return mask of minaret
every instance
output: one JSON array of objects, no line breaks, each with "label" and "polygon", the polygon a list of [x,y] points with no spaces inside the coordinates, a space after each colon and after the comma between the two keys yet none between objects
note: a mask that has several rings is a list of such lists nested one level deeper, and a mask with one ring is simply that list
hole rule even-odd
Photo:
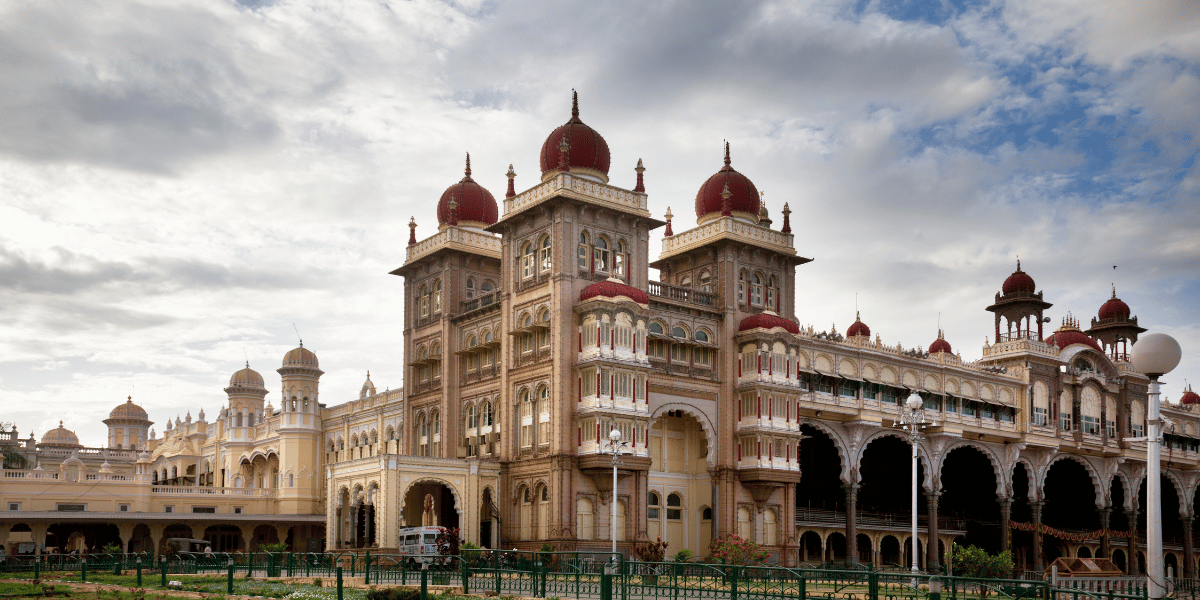
[{"label": "minaret", "polygon": [[300,345],[286,354],[278,371],[282,378],[282,396],[278,430],[280,436],[278,494],[281,514],[303,514],[317,511],[321,497],[320,478],[316,472],[304,465],[320,465],[321,449],[321,414],[319,400],[319,379],[322,374],[316,354],[305,348],[302,341]]},{"label": "minaret", "polygon": [[258,415],[262,413],[264,399],[268,392],[261,374],[250,368],[247,361],[245,368],[234,373],[230,380],[228,387],[224,390],[228,396],[229,409],[227,415],[226,428],[252,427],[257,423]]}]

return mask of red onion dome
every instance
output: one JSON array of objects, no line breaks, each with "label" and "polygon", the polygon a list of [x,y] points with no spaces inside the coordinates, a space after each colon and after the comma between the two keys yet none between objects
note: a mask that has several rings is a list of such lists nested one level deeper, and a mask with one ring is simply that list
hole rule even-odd
[{"label": "red onion dome", "polygon": [[544,143],[540,153],[540,162],[543,180],[558,172],[562,166],[562,146],[565,139],[568,170],[598,176],[604,183],[608,183],[608,173],[610,165],[610,151],[607,143],[599,133],[581,121],[579,117],[578,94],[573,91],[572,118],[565,124],[555,129],[548,137]]},{"label": "red onion dome", "polygon": [[1102,321],[1108,319],[1120,319],[1124,320],[1129,318],[1131,313],[1130,307],[1116,296],[1114,286],[1112,297],[1102,305],[1098,312],[1098,319]]},{"label": "red onion dome", "polygon": [[929,346],[928,351],[929,354],[933,354],[941,352],[952,353],[951,344],[945,340],[943,332],[939,330],[938,338]]},{"label": "red onion dome", "polygon": [[1195,393],[1189,386],[1180,398],[1180,403],[1185,405],[1200,404],[1200,394]]},{"label": "red onion dome", "polygon": [[[440,226],[451,225],[461,225],[483,227],[494,224],[498,219],[498,211],[497,204],[492,194],[485,188],[472,180],[469,153],[466,158],[466,165],[463,178],[445,190],[437,204],[437,215]],[[451,203],[452,199],[455,205],[452,211]]]},{"label": "red onion dome", "polygon": [[[695,208],[698,219],[703,219],[707,216],[715,217],[727,213],[740,213],[757,223],[761,204],[761,198],[756,187],[750,179],[732,168],[728,142],[725,143],[724,165],[717,173],[708,178],[698,191],[695,201]],[[729,193],[727,206],[725,198],[725,191]]]},{"label": "red onion dome", "polygon": [[617,298],[624,297],[638,304],[648,305],[649,301],[648,296],[645,291],[626,284],[616,279],[611,278],[604,281],[593,283],[582,290],[580,294],[580,301],[585,301],[596,297]]},{"label": "red onion dome", "polygon": [[1020,262],[1018,258],[1016,271],[1011,274],[1004,282],[1002,288],[1002,292],[1006,295],[1017,292],[1025,292],[1034,293],[1036,290],[1036,285],[1032,277],[1021,270]]},{"label": "red onion dome", "polygon": [[746,331],[756,329],[762,329],[769,330],[777,328],[781,328],[792,334],[799,334],[799,328],[796,322],[781,316],[772,311],[768,310],[761,313],[749,316],[742,320],[739,327],[739,331]]},{"label": "red onion dome", "polygon": [[847,329],[846,337],[867,336],[871,336],[871,331],[868,325],[862,322],[860,318],[860,314],[856,310],[856,321]]},{"label": "red onion dome", "polygon": [[1048,345],[1055,346],[1061,349],[1064,349],[1071,345],[1080,344],[1088,346],[1100,352],[1103,352],[1099,345],[1091,337],[1079,330],[1078,322],[1070,316],[1064,318],[1063,325],[1050,336],[1043,341]]},{"label": "red onion dome", "polygon": [[301,345],[285,354],[282,365],[285,367],[298,365],[315,367],[319,367],[317,356],[311,351],[303,347],[301,342]]}]

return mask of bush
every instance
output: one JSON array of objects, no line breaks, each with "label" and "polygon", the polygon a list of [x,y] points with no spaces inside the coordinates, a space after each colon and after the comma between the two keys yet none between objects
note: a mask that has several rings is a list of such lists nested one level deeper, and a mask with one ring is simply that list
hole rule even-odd
[{"label": "bush", "polygon": [[669,543],[664,541],[659,536],[655,542],[643,542],[636,545],[632,551],[636,559],[645,562],[662,562],[665,557],[665,553]]},{"label": "bush", "polygon": [[723,560],[726,564],[741,565],[749,565],[764,564],[770,554],[766,551],[759,549],[758,545],[752,540],[742,538],[736,535],[727,535],[713,542],[712,547],[712,557],[717,560]]},{"label": "bush", "polygon": [[406,588],[388,588],[380,590],[372,590],[367,592],[365,596],[366,600],[420,600],[420,593],[418,589]]},{"label": "bush", "polygon": [[692,559],[694,555],[691,551],[686,549],[682,549],[675,555],[674,560],[677,562],[686,562]]},{"label": "bush", "polygon": [[1014,565],[1010,551],[1005,551],[995,556],[990,555],[984,550],[973,545],[965,547],[953,543],[951,551],[950,562],[953,566],[955,574],[962,577],[995,579],[1010,577],[1014,569]]},{"label": "bush", "polygon": [[273,553],[277,553],[286,551],[287,544],[283,542],[275,542],[277,543],[259,544],[259,550],[261,551]]}]

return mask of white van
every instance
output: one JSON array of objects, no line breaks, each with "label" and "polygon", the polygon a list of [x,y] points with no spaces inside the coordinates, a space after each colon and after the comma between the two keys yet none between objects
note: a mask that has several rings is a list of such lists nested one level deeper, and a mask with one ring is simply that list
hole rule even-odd
[{"label": "white van", "polygon": [[443,527],[437,526],[424,526],[422,527],[403,527],[399,529],[399,554],[409,557],[408,561],[412,563],[420,562],[427,563],[440,556],[437,540],[438,536],[447,530]]}]

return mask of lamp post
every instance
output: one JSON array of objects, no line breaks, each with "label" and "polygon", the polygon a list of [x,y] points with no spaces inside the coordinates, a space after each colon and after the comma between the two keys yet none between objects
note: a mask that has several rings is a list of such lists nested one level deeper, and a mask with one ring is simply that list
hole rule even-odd
[{"label": "lamp post", "polygon": [[1159,377],[1173,370],[1181,360],[1181,349],[1176,340],[1164,334],[1156,333],[1144,336],[1135,343],[1130,358],[1135,369],[1149,377],[1146,438],[1135,438],[1147,442],[1147,479],[1146,483],[1147,517],[1147,559],[1148,597],[1152,600],[1158,600],[1166,595],[1162,545],[1160,445],[1162,441],[1162,421],[1160,417],[1160,402]]},{"label": "lamp post", "polygon": [[899,426],[909,431],[910,442],[912,449],[911,478],[912,483],[911,498],[911,570],[914,575],[919,572],[918,563],[919,554],[917,533],[918,525],[918,467],[920,428],[926,424],[923,406],[925,401],[914,391],[906,400],[903,408],[900,412]]},{"label": "lamp post", "polygon": [[620,430],[614,426],[609,435],[609,442],[604,446],[603,451],[612,454],[612,464],[613,472],[610,528],[612,535],[612,559],[615,564],[616,561],[616,544],[617,540],[616,519],[617,488],[619,457],[620,451],[628,448],[628,442],[621,441],[622,436]]}]

